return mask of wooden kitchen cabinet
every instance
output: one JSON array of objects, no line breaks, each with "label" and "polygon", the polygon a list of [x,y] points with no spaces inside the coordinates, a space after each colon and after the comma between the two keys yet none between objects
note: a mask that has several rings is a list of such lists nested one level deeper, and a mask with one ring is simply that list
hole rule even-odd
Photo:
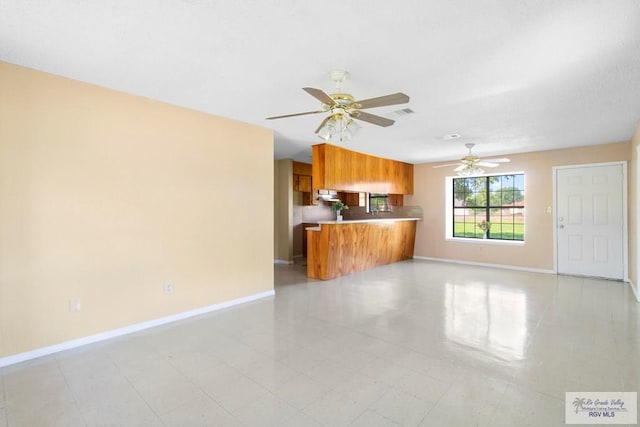
[{"label": "wooden kitchen cabinet", "polygon": [[364,206],[364,203],[360,204],[360,193],[337,191],[337,198],[341,200],[346,206],[353,207]]},{"label": "wooden kitchen cabinet", "polygon": [[388,204],[391,206],[403,206],[403,195],[401,194],[388,194]]},{"label": "wooden kitchen cabinet", "polygon": [[311,164],[304,163],[293,161],[293,191],[298,191],[303,193],[302,198],[302,205],[312,205],[314,201],[312,197],[312,171]]},{"label": "wooden kitchen cabinet", "polygon": [[312,174],[312,165],[308,163],[305,163],[294,161],[292,163],[292,170],[293,174],[302,175],[306,175],[311,176]]},{"label": "wooden kitchen cabinet", "polygon": [[360,193],[356,193],[348,192],[350,193],[345,193],[345,204],[348,206],[360,206]]},{"label": "wooden kitchen cabinet", "polygon": [[303,175],[293,174],[293,191],[310,192],[312,191],[312,177],[307,175]]},{"label": "wooden kitchen cabinet", "polygon": [[311,186],[312,166],[311,164],[294,161],[292,162],[293,184],[293,190],[296,191],[311,192]]},{"label": "wooden kitchen cabinet", "polygon": [[355,222],[349,221],[320,224],[319,230],[315,231],[311,230],[307,231],[307,277],[316,279],[327,280],[346,275],[378,266],[413,258],[414,250],[417,219],[399,219],[361,221]]},{"label": "wooden kitchen cabinet", "polygon": [[312,177],[307,175],[298,175],[298,186],[299,190],[297,191],[307,192],[311,192],[312,190]]},{"label": "wooden kitchen cabinet", "polygon": [[317,189],[331,189],[352,192],[367,192],[383,194],[413,194],[413,165],[411,164],[364,154],[324,143],[312,146],[312,163],[313,177],[312,188]]}]

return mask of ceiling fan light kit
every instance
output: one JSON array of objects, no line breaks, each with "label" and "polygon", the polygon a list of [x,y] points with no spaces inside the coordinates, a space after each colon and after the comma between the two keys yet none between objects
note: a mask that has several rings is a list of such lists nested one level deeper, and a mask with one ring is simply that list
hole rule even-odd
[{"label": "ceiling fan light kit", "polygon": [[485,172],[484,170],[477,166],[468,166],[470,167],[465,167],[458,171],[457,172],[458,175],[467,177],[468,176],[476,176],[484,174]]},{"label": "ceiling fan light kit", "polygon": [[352,119],[347,114],[341,113],[335,113],[322,123],[316,132],[320,138],[328,141],[334,139],[338,139],[342,142],[347,142],[353,139],[358,133],[361,127]]},{"label": "ceiling fan light kit", "polygon": [[350,74],[344,70],[332,70],[329,75],[336,85],[336,94],[327,94],[323,90],[309,87],[302,88],[308,93],[322,103],[322,109],[313,111],[268,117],[268,120],[320,113],[330,113],[321,123],[315,132],[320,138],[327,140],[337,139],[341,141],[350,141],[359,131],[360,127],[353,119],[374,124],[383,127],[390,126],[396,122],[388,118],[361,111],[363,109],[408,103],[410,98],[405,94],[399,93],[357,101],[352,95],[342,92],[342,84]]}]

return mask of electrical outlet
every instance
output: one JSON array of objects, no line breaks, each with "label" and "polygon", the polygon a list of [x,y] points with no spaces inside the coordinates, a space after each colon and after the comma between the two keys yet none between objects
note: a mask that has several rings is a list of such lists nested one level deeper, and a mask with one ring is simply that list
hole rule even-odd
[{"label": "electrical outlet", "polygon": [[169,282],[168,282],[163,285],[163,289],[164,293],[169,295],[174,293],[175,289],[175,285],[173,283]]},{"label": "electrical outlet", "polygon": [[69,300],[69,311],[72,312],[80,312],[81,310],[81,303],[80,299],[73,299]]}]

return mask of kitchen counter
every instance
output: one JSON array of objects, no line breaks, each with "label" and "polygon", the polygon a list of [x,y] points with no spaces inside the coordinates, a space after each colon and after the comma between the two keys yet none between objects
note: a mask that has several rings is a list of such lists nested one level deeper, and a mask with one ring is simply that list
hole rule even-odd
[{"label": "kitchen counter", "polygon": [[338,221],[334,220],[328,221],[317,221],[314,223],[321,224],[340,224],[361,223],[373,222],[390,221],[417,221],[423,218],[396,218],[374,217],[366,219],[359,219]]},{"label": "kitchen counter", "polygon": [[307,277],[316,279],[327,280],[378,266],[412,258],[415,241],[416,222],[422,218],[375,218],[371,219],[333,221],[318,221],[318,226],[306,227],[307,239]]}]

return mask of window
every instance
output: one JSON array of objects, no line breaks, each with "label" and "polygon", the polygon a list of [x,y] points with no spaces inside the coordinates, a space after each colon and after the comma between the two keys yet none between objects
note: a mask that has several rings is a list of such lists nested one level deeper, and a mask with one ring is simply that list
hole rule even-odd
[{"label": "window", "polygon": [[477,177],[453,178],[452,188],[453,192],[453,237],[474,238],[484,238],[502,240],[524,241],[524,217],[525,207],[524,174],[511,174]]},{"label": "window", "polygon": [[369,212],[390,212],[391,209],[389,205],[389,201],[388,194],[381,194],[369,193]]}]

